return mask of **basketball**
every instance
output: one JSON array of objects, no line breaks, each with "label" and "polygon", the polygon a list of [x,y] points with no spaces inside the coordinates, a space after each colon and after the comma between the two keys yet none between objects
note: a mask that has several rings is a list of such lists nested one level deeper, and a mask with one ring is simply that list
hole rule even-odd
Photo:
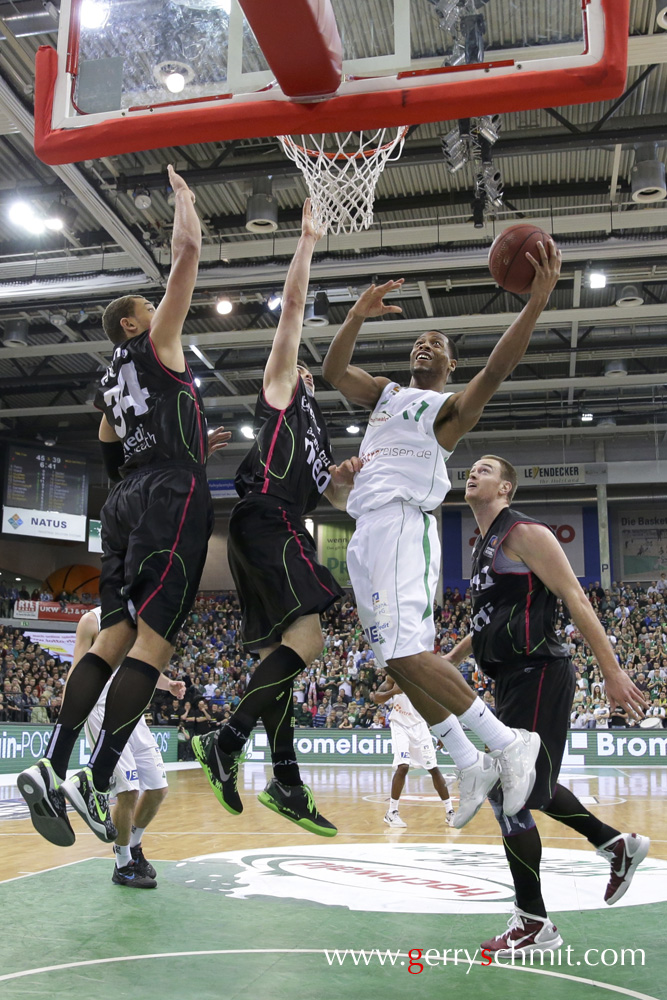
[{"label": "basketball", "polygon": [[548,233],[528,223],[511,225],[497,236],[490,249],[488,261],[491,274],[497,284],[507,291],[521,294],[529,291],[535,275],[534,267],[525,255],[528,251],[536,260],[540,259],[537,243],[541,241],[545,247],[551,238]]}]

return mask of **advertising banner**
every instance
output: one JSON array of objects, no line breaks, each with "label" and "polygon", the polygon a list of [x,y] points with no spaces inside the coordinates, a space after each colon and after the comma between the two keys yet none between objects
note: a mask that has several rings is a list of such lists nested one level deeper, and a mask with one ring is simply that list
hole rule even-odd
[{"label": "advertising banner", "polygon": [[101,553],[103,551],[101,539],[101,521],[90,518],[88,528],[88,551]]},{"label": "advertising banner", "polygon": [[[536,506],[532,505],[524,512],[534,519],[542,521],[551,527],[564,550],[572,566],[576,576],[583,577],[585,573],[582,508],[577,505],[540,505]],[[465,510],[462,514],[462,535],[461,539],[462,553],[462,576],[469,580],[470,573],[472,548],[479,534],[475,520],[471,512]]]},{"label": "advertising banner", "polygon": [[58,513],[49,510],[18,508],[3,506],[3,532],[34,537],[48,538],[73,541],[84,541],[86,537],[86,515]]},{"label": "advertising banner", "polygon": [[[24,724],[0,724],[0,774],[10,774],[17,773],[32,765],[44,755],[50,738],[52,727]],[[166,763],[177,761],[178,748],[177,731],[175,727],[150,728]],[[89,760],[91,750],[83,734],[75,745],[69,767],[78,768],[85,766]]]},{"label": "advertising banner", "polygon": [[[525,487],[595,484],[607,481],[608,472],[607,463],[554,463],[545,465],[516,466],[519,493]],[[470,469],[449,469],[452,487],[463,487]]]},{"label": "advertising banner", "polygon": [[32,630],[25,633],[29,640],[34,643],[39,643],[42,648],[52,653],[54,657],[58,657],[62,660],[72,661],[74,653],[74,648],[76,632],[58,632],[36,631]]},{"label": "advertising banner", "polygon": [[667,510],[657,514],[648,513],[642,514],[625,510],[618,512],[618,522],[621,565],[620,578],[625,579],[653,581],[658,579],[662,572],[667,572]]},{"label": "advertising banner", "polygon": [[21,600],[17,600],[14,605],[13,614],[14,619],[37,619],[41,621],[78,621],[82,615],[91,610],[94,605],[74,604],[66,604],[64,610],[58,602],[37,602]]},{"label": "advertising banner", "polygon": [[317,530],[318,553],[321,563],[328,568],[340,586],[349,588],[351,584],[347,568],[346,554],[348,544],[354,531],[354,525],[345,523],[336,523],[334,524],[319,524]]}]

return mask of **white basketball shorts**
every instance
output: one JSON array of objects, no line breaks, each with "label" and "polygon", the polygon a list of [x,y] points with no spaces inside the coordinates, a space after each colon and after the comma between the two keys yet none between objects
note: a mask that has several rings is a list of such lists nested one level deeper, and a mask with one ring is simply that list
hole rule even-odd
[{"label": "white basketball shorts", "polygon": [[435,749],[431,733],[425,724],[407,728],[402,726],[390,723],[393,752],[393,767],[395,768],[402,764],[407,764],[413,767],[419,767],[430,770],[437,766]]},{"label": "white basketball shorts", "polygon": [[[166,788],[168,784],[163,759],[154,737],[142,715],[123,751],[114,772],[115,784],[112,792],[142,791]],[[97,704],[90,714],[84,727],[89,746],[93,748],[101,730],[105,709]]]},{"label": "white basketball shorts", "polygon": [[359,518],[347,551],[347,565],[357,604],[359,619],[379,665],[384,666],[392,659],[433,650],[435,642],[433,608],[440,567],[440,544],[435,517],[399,500]]}]

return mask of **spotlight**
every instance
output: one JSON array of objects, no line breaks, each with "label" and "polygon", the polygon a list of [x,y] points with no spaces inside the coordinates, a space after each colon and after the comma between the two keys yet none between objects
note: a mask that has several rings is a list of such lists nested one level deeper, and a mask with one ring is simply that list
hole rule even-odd
[{"label": "spotlight", "polygon": [[482,172],[477,175],[476,181],[477,189],[483,192],[486,200],[492,205],[496,207],[501,207],[503,199],[503,182],[501,172],[494,167],[492,163],[484,163]]},{"label": "spotlight", "polygon": [[492,145],[498,140],[501,129],[501,120],[499,114],[482,116],[477,120],[475,129],[476,133]]},{"label": "spotlight", "polygon": [[589,288],[594,289],[601,289],[606,287],[607,281],[607,277],[605,273],[601,271],[590,271],[588,277]]},{"label": "spotlight", "polygon": [[10,205],[8,212],[9,219],[13,224],[22,228],[33,234],[38,235],[44,233],[46,227],[43,221],[38,218],[32,205],[27,202],[19,201]]},{"label": "spotlight", "polygon": [[200,378],[196,377],[195,377],[194,381],[196,386],[199,388],[201,386],[201,382]]},{"label": "spotlight", "polygon": [[240,432],[243,437],[247,439],[253,439],[255,436],[254,431],[252,427],[248,425],[244,425],[240,427]]},{"label": "spotlight", "polygon": [[75,209],[60,200],[55,200],[49,207],[46,219],[44,220],[46,228],[56,231],[61,231],[64,227],[71,230],[77,217],[77,213]]},{"label": "spotlight", "polygon": [[136,188],[132,196],[134,201],[135,207],[142,211],[146,211],[151,208],[152,201],[151,196],[148,190],[144,188]]},{"label": "spotlight", "polygon": [[325,291],[318,291],[315,295],[314,302],[306,307],[304,321],[304,325],[310,327],[329,326],[329,315],[328,317],[329,301]]},{"label": "spotlight", "polygon": [[2,336],[2,341],[5,347],[20,347],[27,346],[29,341],[29,321],[25,319],[14,319],[6,322]]},{"label": "spotlight", "polygon": [[95,2],[95,0],[83,0],[80,13],[80,27],[92,30],[98,30],[104,28],[108,21],[110,14],[110,5],[102,2]]},{"label": "spotlight", "polygon": [[49,321],[54,325],[59,328],[64,327],[68,322],[68,318],[66,313],[62,312],[54,312],[49,315]]},{"label": "spotlight", "polygon": [[667,0],[656,0],[656,22],[658,26],[667,31]]},{"label": "spotlight", "polygon": [[351,424],[346,427],[346,431],[350,434],[358,434],[360,429],[356,424]]},{"label": "spotlight", "polygon": [[267,300],[267,304],[269,309],[274,312],[280,308],[282,304],[282,296],[275,293],[272,293]]},{"label": "spotlight", "polygon": [[460,133],[459,129],[455,128],[441,139],[442,149],[446,165],[450,173],[454,173],[461,169],[466,163],[468,158],[468,154],[466,145]]},{"label": "spotlight", "polygon": [[633,285],[627,285],[622,287],[618,298],[615,303],[617,307],[625,308],[632,307],[637,307],[643,305],[644,299],[639,291],[637,286]]},{"label": "spotlight", "polygon": [[253,192],[247,201],[245,229],[253,233],[268,233],[275,232],[278,227],[278,204],[272,193],[272,179],[268,178],[256,178],[253,182]]},{"label": "spotlight", "polygon": [[232,302],[226,298],[219,298],[216,303],[216,311],[221,315],[228,315],[232,312],[233,306]]},{"label": "spotlight", "polygon": [[173,94],[181,93],[187,85],[194,81],[196,75],[192,66],[182,58],[175,57],[173,50],[171,56],[156,63],[153,67],[153,75],[158,85]]},{"label": "spotlight", "polygon": [[589,423],[593,422],[594,417],[593,413],[589,412],[582,412],[581,417],[581,423]]},{"label": "spotlight", "polygon": [[632,200],[637,203],[650,203],[665,200],[667,196],[667,189],[665,164],[658,159],[657,150],[657,143],[648,143],[635,146],[635,162],[631,172],[631,178]]},{"label": "spotlight", "polygon": [[611,378],[624,377],[628,375],[628,369],[626,361],[622,359],[616,359],[606,361],[604,375]]}]

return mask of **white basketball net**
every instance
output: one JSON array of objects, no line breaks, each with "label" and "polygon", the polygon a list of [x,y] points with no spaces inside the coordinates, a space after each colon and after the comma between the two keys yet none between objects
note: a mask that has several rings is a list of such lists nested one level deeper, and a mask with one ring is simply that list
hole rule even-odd
[{"label": "white basketball net", "polygon": [[[372,133],[356,132],[301,136],[300,144],[291,136],[278,136],[286,155],[295,162],[304,175],[311,199],[313,218],[316,226],[335,234],[356,232],[369,227],[373,220],[373,206],[377,182],[387,162],[400,157],[409,126],[404,126],[397,129],[379,129]],[[325,151],[325,143],[331,148]]]}]

